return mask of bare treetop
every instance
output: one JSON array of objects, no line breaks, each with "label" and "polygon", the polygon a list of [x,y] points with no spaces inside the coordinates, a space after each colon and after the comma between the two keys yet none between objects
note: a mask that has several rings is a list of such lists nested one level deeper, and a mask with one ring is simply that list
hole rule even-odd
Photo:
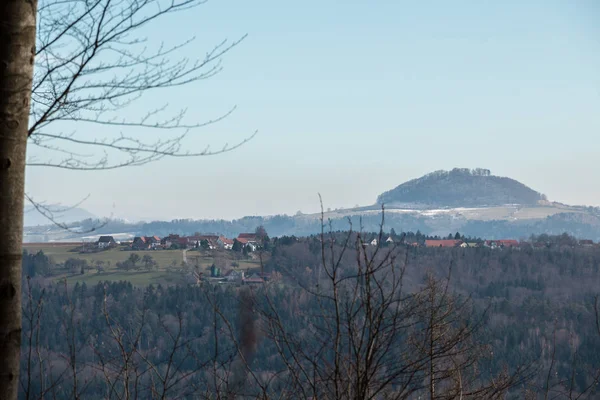
[{"label": "bare treetop", "polygon": [[[169,113],[165,104],[156,106],[137,119],[123,116],[123,110],[149,91],[184,85],[212,77],[222,70],[221,57],[246,37],[233,41],[223,40],[197,60],[177,57],[178,52],[194,40],[190,39],[170,47],[163,44],[150,47],[142,32],[146,25],[165,15],[191,9],[205,2],[197,0],[41,0],[39,5],[37,43],[29,129],[29,144],[43,150],[44,159],[29,159],[28,166],[45,166],[81,170],[110,169],[143,164],[169,156],[181,157],[211,155],[235,149],[255,135],[251,135],[243,141],[214,150],[209,147],[190,150],[183,148],[182,141],[192,130],[208,126],[230,115],[236,107],[211,120],[191,123],[184,123],[185,110]],[[97,132],[99,125],[104,133],[98,138],[91,131]],[[149,134],[148,130],[161,130],[159,135]],[[75,130],[64,131],[58,130],[75,125]]]}]

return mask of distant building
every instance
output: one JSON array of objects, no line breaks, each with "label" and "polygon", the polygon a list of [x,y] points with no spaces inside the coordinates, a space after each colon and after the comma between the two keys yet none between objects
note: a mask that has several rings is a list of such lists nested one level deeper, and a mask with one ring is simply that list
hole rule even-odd
[{"label": "distant building", "polygon": [[161,239],[157,236],[143,236],[139,237],[135,237],[132,244],[132,249],[137,250],[146,250],[158,248],[161,244]]},{"label": "distant building", "polygon": [[517,240],[509,239],[504,239],[500,240],[487,240],[484,242],[484,246],[492,249],[503,248],[520,248],[520,244]]},{"label": "distant building", "polygon": [[249,242],[252,243],[257,243],[260,241],[255,233],[240,233],[237,238],[237,240],[243,243],[242,241],[244,240],[246,244],[247,243]]},{"label": "distant building", "polygon": [[142,236],[143,237],[135,237],[133,240],[131,247],[135,250],[145,250],[149,249],[149,245],[146,241],[146,238]]},{"label": "distant building", "polygon": [[100,236],[100,237],[97,243],[98,248],[105,249],[103,248],[108,248],[116,246],[117,244],[113,237],[111,236]]},{"label": "distant building", "polygon": [[228,282],[241,282],[244,278],[244,273],[243,271],[233,270],[229,270],[228,272],[224,274],[224,276]]},{"label": "distant building", "polygon": [[460,240],[450,239],[446,239],[448,240],[426,240],[425,242],[425,246],[428,247],[438,247],[451,248],[460,246],[463,242]]},{"label": "distant building", "polygon": [[220,236],[217,241],[217,244],[227,250],[231,250],[233,247],[234,241],[233,239],[229,239],[223,236]]},{"label": "distant building", "polygon": [[178,245],[179,243],[180,235],[173,234],[169,234],[169,235],[161,239],[161,245],[165,248],[170,248],[173,244]]},{"label": "distant building", "polygon": [[152,236],[148,237],[149,236],[145,237],[146,241],[151,249],[154,249],[160,246],[161,242],[161,239],[157,236]]},{"label": "distant building", "polygon": [[256,273],[253,274],[241,280],[245,284],[261,284],[265,282],[265,280],[261,276]]},{"label": "distant building", "polygon": [[258,243],[255,241],[250,240],[245,238],[239,237],[235,239],[244,246],[248,248],[250,250],[255,252],[258,247]]},{"label": "distant building", "polygon": [[507,240],[497,240],[496,242],[498,246],[506,248],[507,247],[519,247],[519,242],[516,240],[509,239]]},{"label": "distant building", "polygon": [[190,247],[200,247],[202,244],[202,242],[208,243],[208,248],[213,249],[217,247],[217,243],[220,236],[214,235],[194,235],[192,236],[188,236],[183,239],[187,239],[187,245]]}]

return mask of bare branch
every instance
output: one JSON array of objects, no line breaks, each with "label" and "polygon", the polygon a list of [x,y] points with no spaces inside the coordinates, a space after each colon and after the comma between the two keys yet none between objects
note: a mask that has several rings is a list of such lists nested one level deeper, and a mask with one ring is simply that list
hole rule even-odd
[{"label": "bare branch", "polygon": [[[29,133],[30,143],[46,153],[43,160],[29,159],[27,166],[83,170],[111,169],[142,165],[166,157],[196,157],[220,154],[236,149],[254,137],[257,132],[232,145],[225,145],[219,150],[210,150],[209,146],[199,151],[185,149],[183,141],[190,131],[206,127],[227,118],[237,107],[232,108],[218,117],[204,122],[184,123],[186,109],[165,117],[166,106],[159,107],[138,118],[122,117],[125,108],[149,91],[185,85],[212,77],[222,70],[221,58],[244,40],[246,35],[232,42],[224,40],[213,47],[200,59],[177,58],[178,53],[187,50],[193,39],[168,47],[162,44],[152,51],[146,47],[142,28],[164,16],[188,10],[204,3],[200,0],[41,0],[39,6],[36,63],[31,105]],[[152,142],[144,134],[136,133],[114,136],[109,131],[101,138],[89,138],[85,127],[86,123],[108,128],[142,128],[156,130],[184,132]],[[49,129],[56,123],[76,123],[79,130],[69,134],[56,133]]]},{"label": "bare branch", "polygon": [[88,230],[75,230],[69,227],[67,223],[59,222],[60,214],[66,212],[79,206],[89,198],[89,195],[77,203],[71,206],[62,208],[49,206],[36,201],[29,195],[25,192],[25,197],[35,209],[38,212],[46,218],[53,224],[62,229],[74,233],[79,233],[84,234],[93,232],[107,225],[111,217],[107,218],[102,222]]}]

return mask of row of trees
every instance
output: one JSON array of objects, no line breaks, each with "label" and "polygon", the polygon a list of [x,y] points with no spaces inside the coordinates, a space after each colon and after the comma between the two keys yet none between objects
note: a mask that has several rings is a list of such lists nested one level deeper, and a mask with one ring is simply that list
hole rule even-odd
[{"label": "row of trees", "polygon": [[[104,272],[106,268],[110,267],[110,261],[97,260],[90,264],[87,259],[72,258],[68,258],[63,265],[56,265],[55,262],[41,251],[34,254],[24,250],[22,264],[23,274],[32,278],[37,277],[49,277],[65,271],[72,273],[85,273],[85,271],[95,268],[99,273]],[[127,259],[116,263],[116,267],[125,271],[134,270],[138,271],[143,269],[149,271],[157,270],[159,266],[152,256],[148,254],[141,256],[136,253],[131,253]]]},{"label": "row of trees", "polygon": [[116,267],[125,271],[134,270],[138,271],[142,269],[142,268],[148,271],[158,270],[159,266],[157,262],[153,258],[150,254],[145,254],[141,257],[136,253],[131,253],[126,261],[118,262],[116,263]]}]

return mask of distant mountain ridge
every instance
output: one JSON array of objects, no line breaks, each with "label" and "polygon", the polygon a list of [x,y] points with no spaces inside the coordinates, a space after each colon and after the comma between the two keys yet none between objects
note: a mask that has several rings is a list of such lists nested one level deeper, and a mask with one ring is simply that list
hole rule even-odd
[{"label": "distant mountain ridge", "polygon": [[[71,223],[91,218],[97,218],[94,214],[82,208],[74,207],[75,208],[65,207],[57,204],[55,205],[44,205],[53,215],[55,221],[61,223]],[[24,226],[29,227],[36,226],[51,225],[53,222],[36,210],[34,206],[30,205],[26,205],[24,209]]]},{"label": "distant mountain ridge", "polygon": [[[450,171],[437,171],[407,182],[379,196],[377,201],[385,203],[385,230],[393,228],[398,232],[409,231],[444,236],[458,231],[462,234],[490,239],[525,238],[532,234],[560,234],[564,232],[579,238],[600,241],[600,207],[574,206],[548,201],[544,195],[513,179],[491,175],[490,171],[485,169],[464,169],[456,168]],[[200,220],[182,219],[169,221],[131,222],[120,220],[111,220],[101,223],[95,218],[73,221],[68,231],[46,222],[37,226],[28,226],[25,230],[24,240],[28,242],[49,241],[72,241],[91,240],[91,235],[148,236],[152,235],[165,236],[172,233],[190,236],[196,232],[222,234],[228,237],[234,237],[243,232],[252,232],[262,224],[271,236],[293,235],[302,236],[321,233],[323,216],[333,230],[345,230],[355,226],[367,231],[378,231],[381,223],[381,205],[373,204],[362,207],[329,210],[324,213],[263,216],[249,216],[234,220]]]},{"label": "distant mountain ridge", "polygon": [[547,199],[544,195],[515,180],[510,178],[491,175],[490,170],[479,168],[475,169],[455,168],[450,171],[439,170],[404,183],[389,191],[385,192],[378,196],[377,203],[393,206],[412,204],[429,207],[483,207],[498,206],[510,204],[529,205],[536,205]]}]

